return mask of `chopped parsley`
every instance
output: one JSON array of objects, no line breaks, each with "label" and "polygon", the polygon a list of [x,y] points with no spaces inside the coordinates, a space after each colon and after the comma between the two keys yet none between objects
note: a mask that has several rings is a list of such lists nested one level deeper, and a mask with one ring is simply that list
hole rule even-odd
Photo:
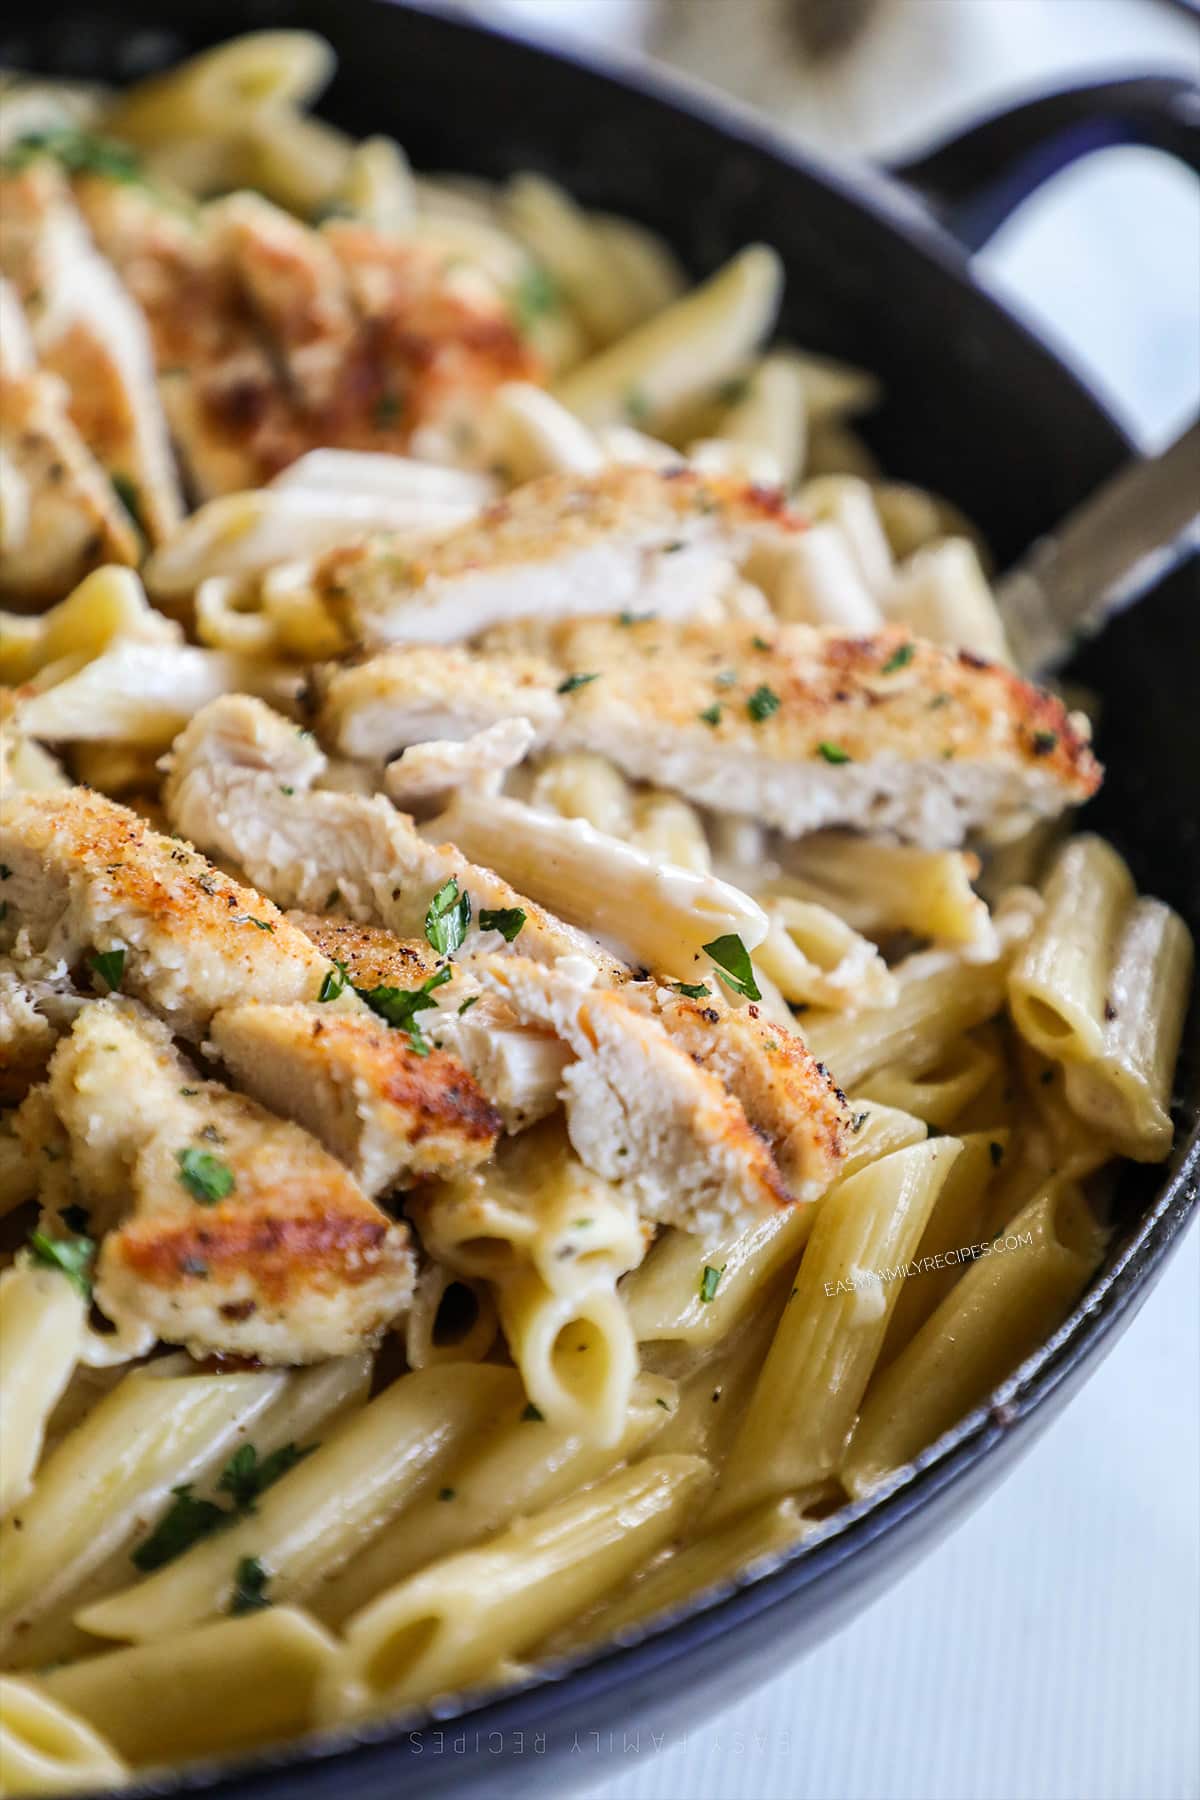
[{"label": "chopped parsley", "polygon": [[280,784],[279,792],[288,797],[294,796],[295,790],[293,786],[284,784]]},{"label": "chopped parsley", "polygon": [[274,932],[274,924],[269,921],[260,919],[253,915],[248,914],[236,915],[232,921],[234,924],[249,923],[262,932],[270,934]]},{"label": "chopped parsley", "polygon": [[453,1487],[445,1486],[439,1490],[438,1497],[439,1501],[446,1502],[453,1501],[456,1497],[456,1491]]},{"label": "chopped parsley", "polygon": [[707,708],[700,712],[698,716],[701,721],[715,728],[719,723],[722,716],[722,706],[718,703],[714,703]]},{"label": "chopped parsley", "polygon": [[325,973],[317,998],[319,1003],[328,1003],[338,998],[344,991],[348,978],[348,974],[345,963],[333,958],[333,968]]},{"label": "chopped parsley", "polygon": [[145,1573],[154,1571],[173,1560],[202,1539],[228,1526],[236,1516],[212,1501],[199,1499],[193,1494],[191,1483],[172,1488],[174,1501],[147,1538],[132,1551],[131,1560],[136,1568]]},{"label": "chopped parsley", "polygon": [[673,990],[690,999],[697,999],[710,997],[711,991],[707,985],[703,983],[690,984],[682,982],[670,983]]},{"label": "chopped parsley", "polygon": [[705,1264],[699,1286],[699,1297],[702,1302],[708,1303],[714,1299],[727,1265],[722,1265],[718,1268]]},{"label": "chopped parsley", "polygon": [[561,695],[569,694],[587,685],[598,678],[597,673],[575,673],[565,677],[558,685],[556,692]]},{"label": "chopped parsley", "polygon": [[819,755],[828,763],[835,765],[845,764],[852,761],[852,757],[843,747],[828,741],[821,741],[817,747]]},{"label": "chopped parsley", "polygon": [[467,997],[459,1006],[457,1010],[459,1016],[463,1015],[473,1006],[477,1003],[480,997],[477,993]]},{"label": "chopped parsley", "polygon": [[227,1163],[208,1151],[189,1146],[176,1153],[180,1181],[193,1197],[203,1205],[214,1205],[234,1191],[235,1178]]},{"label": "chopped parsley", "polygon": [[527,915],[522,908],[508,908],[488,909],[480,909],[478,919],[480,930],[498,930],[507,943],[512,943],[525,925]]},{"label": "chopped parsley", "polygon": [[123,946],[104,952],[91,952],[87,958],[88,965],[101,977],[110,993],[119,990],[122,982],[126,951]]},{"label": "chopped parsley", "polygon": [[762,722],[776,712],[781,704],[779,696],[768,686],[764,684],[757,688],[747,701],[747,710],[751,718],[756,722]]},{"label": "chopped parsley", "polygon": [[385,391],[379,395],[372,410],[372,423],[375,430],[386,431],[395,427],[403,416],[404,406],[402,398],[393,392]]},{"label": "chopped parsley", "polygon": [[260,1458],[253,1443],[245,1443],[236,1450],[225,1466],[217,1482],[219,1491],[230,1493],[237,1513],[253,1513],[260,1495],[310,1454],[317,1446],[311,1445],[300,1448],[293,1442],[289,1442]]},{"label": "chopped parsley", "polygon": [[889,675],[905,667],[913,658],[915,654],[915,644],[908,642],[898,646],[882,666],[880,673],[884,675]]},{"label": "chopped parsley", "polygon": [[754,649],[761,652],[768,652],[772,650],[773,646],[766,640],[757,634],[752,637],[751,643]]},{"label": "chopped parsley", "polygon": [[147,535],[142,508],[141,495],[138,485],[128,474],[117,472],[110,476],[111,484],[121,504],[137,528],[143,535]]},{"label": "chopped parsley", "polygon": [[460,892],[457,877],[452,875],[436,892],[428,908],[425,919],[425,935],[432,948],[442,956],[450,956],[461,946],[468,930],[472,913],[471,899],[467,891]]},{"label": "chopped parsley", "polygon": [[2,158],[3,168],[19,171],[38,155],[48,155],[56,159],[71,173],[91,171],[125,183],[142,180],[139,160],[135,152],[123,144],[71,127],[57,127],[43,131],[30,133],[20,138]]},{"label": "chopped parsley", "polygon": [[742,941],[736,934],[725,934],[702,947],[717,966],[718,978],[733,991],[752,1001],[761,1000],[761,992],[756,982],[749,953]]},{"label": "chopped parsley", "polygon": [[544,1415],[541,1411],[533,1402],[528,1402],[520,1416],[523,1422],[540,1422],[544,1421]]},{"label": "chopped parsley", "polygon": [[669,1402],[664,1398],[659,1395],[656,1399],[656,1405],[669,1412],[671,1410]]},{"label": "chopped parsley", "polygon": [[234,1617],[266,1608],[272,1604],[266,1593],[266,1588],[272,1576],[257,1556],[249,1556],[241,1558],[236,1567],[228,1612]]},{"label": "chopped parsley", "polygon": [[1058,733],[1051,731],[1040,730],[1033,734],[1032,743],[1034,754],[1039,756],[1048,755],[1055,749],[1058,743]]},{"label": "chopped parsley", "polygon": [[558,310],[561,303],[558,287],[551,274],[538,264],[529,268],[521,277],[512,296],[512,309],[518,328],[524,333],[529,332],[539,319]]},{"label": "chopped parsley", "polygon": [[448,966],[431,974],[417,989],[407,990],[382,984],[370,989],[356,987],[355,991],[371,1009],[392,1028],[407,1031],[412,1049],[419,1056],[429,1055],[430,1046],[422,1032],[416,1015],[421,1011],[436,1007],[432,992],[452,979],[452,971]]},{"label": "chopped parsley", "polygon": [[637,613],[627,609],[621,611],[618,616],[618,623],[624,627],[630,627],[636,624],[650,621],[657,616],[654,610]]},{"label": "chopped parsley", "polygon": [[717,398],[720,404],[731,407],[736,406],[747,397],[750,385],[748,378],[743,376],[728,379],[717,388]]},{"label": "chopped parsley", "polygon": [[630,422],[634,424],[645,423],[650,415],[650,401],[644,389],[633,387],[625,395],[625,413]]},{"label": "chopped parsley", "polygon": [[29,1236],[29,1248],[35,1260],[62,1273],[87,1301],[91,1298],[90,1264],[96,1245],[90,1237],[79,1235],[63,1238],[55,1238],[35,1229]]}]

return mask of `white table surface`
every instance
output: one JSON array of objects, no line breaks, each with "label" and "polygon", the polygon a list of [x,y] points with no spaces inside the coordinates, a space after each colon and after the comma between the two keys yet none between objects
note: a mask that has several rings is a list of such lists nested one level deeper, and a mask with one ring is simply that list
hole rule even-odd
[{"label": "white table surface", "polygon": [[[1200,1236],[1194,1228],[1147,1305],[1088,1385],[1000,1490],[903,1581],[816,1652],[683,1741],[617,1751],[592,1800],[1198,1800],[1200,1774]],[[979,267],[1096,381],[1127,426],[1148,445],[1165,441],[1196,411],[1200,395],[1200,196],[1194,179],[1148,152],[1119,149],[1063,177],[1000,234]],[[1145,0],[956,0],[976,35],[959,25],[952,90],[929,93],[910,134],[1037,85],[1100,69],[1200,69],[1200,40],[1180,17]],[[516,0],[512,8],[526,28],[548,23],[627,43],[640,13],[638,0]],[[917,26],[952,0],[918,0]],[[741,7],[745,0],[692,0],[695,6]]]}]

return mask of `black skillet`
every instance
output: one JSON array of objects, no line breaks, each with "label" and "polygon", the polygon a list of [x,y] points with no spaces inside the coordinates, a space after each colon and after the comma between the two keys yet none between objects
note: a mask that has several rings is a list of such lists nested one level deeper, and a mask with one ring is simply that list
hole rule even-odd
[{"label": "black skillet", "polygon": [[[789,270],[782,329],[801,344],[866,364],[882,377],[887,399],[867,433],[889,471],[944,492],[980,524],[1004,567],[1126,460],[1131,448],[1100,402],[1047,348],[973,281],[966,257],[1044,180],[1077,157],[1112,143],[1150,143],[1200,169],[1200,92],[1176,77],[1127,78],[1052,96],[988,121],[890,180],[827,168],[739,110],[645,73],[619,75],[438,14],[363,0],[63,4],[42,0],[0,33],[0,63],[65,75],[125,80],[258,25],[306,25],[337,46],[340,72],[321,110],[354,133],[385,131],[402,141],[418,166],[502,175],[525,167],[550,171],[585,201],[641,219],[666,234],[697,276],[754,238],[777,245]],[[520,1796],[539,1786],[576,1787],[636,1733],[644,1747],[727,1705],[821,1639],[900,1574],[992,1488],[1094,1368],[1146,1297],[1197,1204],[1200,1166],[1200,1020],[1193,1006],[1179,1083],[1177,1150],[1167,1170],[1130,1170],[1120,1197],[1123,1230],[1104,1270],[1057,1336],[878,1500],[853,1506],[752,1582],[732,1583],[661,1627],[490,1700],[465,1698],[366,1731],[149,1784],[144,1793],[204,1792],[224,1800],[381,1800],[402,1794]],[[1177,905],[1200,936],[1200,566],[1193,558],[1088,646],[1068,671],[1103,697],[1099,750],[1108,782],[1085,818],[1119,844],[1143,886]]]}]

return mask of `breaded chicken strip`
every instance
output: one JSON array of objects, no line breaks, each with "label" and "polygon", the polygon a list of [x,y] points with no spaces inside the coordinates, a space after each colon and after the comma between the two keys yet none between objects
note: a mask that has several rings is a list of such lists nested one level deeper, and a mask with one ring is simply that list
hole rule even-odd
[{"label": "breaded chicken strip", "polygon": [[805,526],[776,492],[682,468],[661,471],[627,465],[608,467],[593,475],[553,474],[531,481],[416,556],[385,533],[327,553],[316,565],[313,585],[353,640],[372,648],[392,643],[453,643],[513,619],[549,620],[630,611],[675,617],[693,614],[728,590],[739,566],[757,548],[785,543]]},{"label": "breaded chicken strip", "polygon": [[114,1323],[137,1322],[201,1357],[213,1353],[253,1357],[268,1363],[304,1363],[343,1355],[371,1341],[404,1310],[411,1296],[414,1266],[407,1227],[392,1222],[367,1199],[350,1175],[305,1132],[217,1084],[203,1081],[173,1049],[167,1030],[126,1002],[110,999],[88,1007],[54,1054],[49,1076],[49,1096],[66,1131],[72,1170],[81,1194],[92,1198],[91,1229],[107,1226],[97,1261],[95,1298]]}]

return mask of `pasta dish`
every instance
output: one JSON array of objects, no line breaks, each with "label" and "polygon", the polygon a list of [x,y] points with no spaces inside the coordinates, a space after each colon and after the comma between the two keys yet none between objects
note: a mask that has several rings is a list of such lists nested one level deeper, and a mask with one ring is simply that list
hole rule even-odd
[{"label": "pasta dish", "polygon": [[329,47],[306,32],[256,32],[123,91],[4,78],[0,194],[0,1791],[15,1795],[89,1789],[475,1691],[616,1638],[786,1548],[904,1471],[1061,1325],[1104,1260],[1120,1160],[1162,1161],[1193,954],[1187,929],[1074,814],[1100,786],[1084,696],[1040,689],[1013,666],[979,533],[944,499],[883,475],[855,426],[878,398],[872,376],[777,338],[782,267],[756,244],[695,286],[660,239],[530,173],[502,183],[416,173],[391,138],[353,141],[307,110],[332,72]]}]

